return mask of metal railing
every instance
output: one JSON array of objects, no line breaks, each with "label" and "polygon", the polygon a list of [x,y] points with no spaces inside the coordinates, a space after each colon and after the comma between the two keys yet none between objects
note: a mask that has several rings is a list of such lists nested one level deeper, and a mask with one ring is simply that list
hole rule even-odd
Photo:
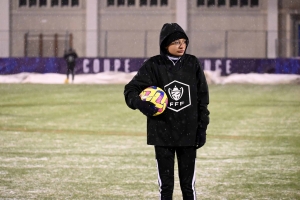
[{"label": "metal railing", "polygon": [[[274,43],[274,50],[276,53],[276,57],[288,58],[292,57],[296,57],[300,55],[300,44],[299,40],[289,39],[285,39],[269,40],[267,31],[239,31],[235,30],[217,31],[191,31],[187,31],[190,41],[187,52],[198,57],[215,58],[268,58],[268,43]],[[10,57],[62,57],[65,50],[71,47],[76,49],[79,56],[85,56],[87,47],[86,44],[86,30],[55,31],[51,30],[41,30],[20,31],[11,31],[9,34],[0,32],[0,43],[6,43],[9,39],[9,49],[1,49],[0,56],[1,58],[1,52],[9,52]],[[150,30],[146,31],[138,30],[105,30],[97,32],[97,40],[95,43],[99,57],[137,57],[144,58],[159,54],[159,30]],[[285,32],[283,37],[287,37],[291,35],[289,32]]]},{"label": "metal railing", "polygon": [[63,53],[64,50],[68,49],[73,47],[73,34],[71,33],[66,32],[65,34],[60,34],[56,33],[52,34],[46,34],[42,33],[38,34],[28,32],[24,34],[24,56],[27,57],[59,57],[64,54]]}]

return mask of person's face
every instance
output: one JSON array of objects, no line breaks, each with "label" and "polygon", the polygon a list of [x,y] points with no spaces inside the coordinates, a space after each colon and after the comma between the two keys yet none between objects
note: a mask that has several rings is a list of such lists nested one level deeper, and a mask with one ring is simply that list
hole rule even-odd
[{"label": "person's face", "polygon": [[168,46],[167,47],[168,52],[172,55],[177,56],[182,56],[184,53],[186,49],[186,39],[179,39],[174,41]]}]

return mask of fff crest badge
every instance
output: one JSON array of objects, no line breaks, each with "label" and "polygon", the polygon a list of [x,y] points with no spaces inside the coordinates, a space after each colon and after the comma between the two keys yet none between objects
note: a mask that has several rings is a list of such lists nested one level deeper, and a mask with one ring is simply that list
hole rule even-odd
[{"label": "fff crest badge", "polygon": [[164,86],[164,90],[165,90],[168,96],[168,106],[167,108],[172,110],[176,112],[178,112],[183,109],[191,105],[190,90],[190,86],[186,84],[175,80],[168,84]]}]

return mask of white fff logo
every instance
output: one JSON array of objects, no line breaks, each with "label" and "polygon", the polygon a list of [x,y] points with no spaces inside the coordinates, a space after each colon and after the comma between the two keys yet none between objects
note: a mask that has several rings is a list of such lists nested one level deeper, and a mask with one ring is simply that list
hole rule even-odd
[{"label": "white fff logo", "polygon": [[181,110],[182,110],[191,105],[190,90],[190,86],[187,84],[175,80],[164,86],[164,90],[168,92],[167,93],[169,100],[167,108],[176,112],[178,112]]},{"label": "white fff logo", "polygon": [[175,84],[175,87],[173,89],[169,88],[168,91],[168,92],[170,96],[173,100],[177,101],[182,97],[184,89],[183,88],[182,86],[179,90],[176,86]]}]

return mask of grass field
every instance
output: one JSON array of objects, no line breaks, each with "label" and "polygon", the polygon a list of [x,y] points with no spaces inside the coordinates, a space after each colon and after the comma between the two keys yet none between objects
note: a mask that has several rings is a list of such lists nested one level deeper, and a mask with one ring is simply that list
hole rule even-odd
[{"label": "grass field", "polygon": [[[0,84],[0,199],[123,199],[137,200],[148,199],[158,199],[156,165],[153,146],[146,146],[145,118],[140,112],[131,110],[125,104],[123,96],[123,85],[50,85],[28,84]],[[198,151],[196,181],[198,199],[216,200],[267,199],[300,199],[300,85],[261,86],[257,85],[210,85],[210,99],[211,123],[208,129],[207,144]],[[176,173],[174,199],[182,199]]]}]

